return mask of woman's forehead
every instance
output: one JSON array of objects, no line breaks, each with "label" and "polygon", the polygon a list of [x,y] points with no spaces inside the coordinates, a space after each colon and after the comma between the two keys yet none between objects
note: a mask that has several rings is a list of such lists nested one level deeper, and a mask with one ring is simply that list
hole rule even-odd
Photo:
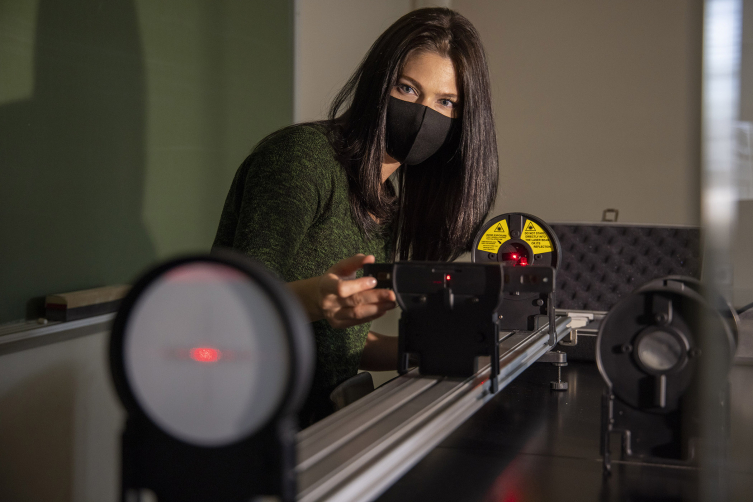
[{"label": "woman's forehead", "polygon": [[408,78],[415,81],[423,87],[430,87],[433,93],[446,95],[454,95],[458,96],[457,73],[455,66],[451,58],[439,54],[431,51],[417,51],[408,55],[402,69],[400,76]]}]

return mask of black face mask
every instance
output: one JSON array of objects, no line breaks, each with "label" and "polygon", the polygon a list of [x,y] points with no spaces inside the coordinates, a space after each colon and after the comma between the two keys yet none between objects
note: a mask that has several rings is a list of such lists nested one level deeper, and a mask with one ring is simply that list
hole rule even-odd
[{"label": "black face mask", "polygon": [[420,164],[437,152],[445,142],[454,120],[422,104],[404,101],[390,96],[387,110],[386,131],[387,153],[402,164],[411,165]]}]

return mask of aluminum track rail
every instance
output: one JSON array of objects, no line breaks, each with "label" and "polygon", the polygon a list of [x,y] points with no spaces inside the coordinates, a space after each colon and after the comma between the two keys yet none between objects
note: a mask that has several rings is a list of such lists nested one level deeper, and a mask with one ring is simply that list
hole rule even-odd
[{"label": "aluminum track rail", "polygon": [[[415,369],[387,383],[368,395],[298,434],[298,500],[302,502],[327,501],[369,501],[375,499],[494,396],[489,390],[490,365],[486,364],[476,375],[465,380],[419,376]],[[498,381],[500,391],[527,368],[553,347],[549,345],[549,329],[548,324],[533,332],[511,334],[500,343],[500,371]],[[555,322],[557,342],[568,336],[570,319],[559,316]]]}]

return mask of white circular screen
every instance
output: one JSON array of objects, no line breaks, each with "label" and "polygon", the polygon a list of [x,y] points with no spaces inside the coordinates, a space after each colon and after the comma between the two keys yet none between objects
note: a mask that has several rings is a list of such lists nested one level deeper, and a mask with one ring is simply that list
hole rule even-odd
[{"label": "white circular screen", "polygon": [[189,263],[167,272],[144,291],[132,310],[124,336],[124,364],[126,375],[136,399],[149,418],[168,434],[189,443],[205,446],[221,446],[241,439],[266,423],[282,401],[290,368],[288,343],[283,322],[277,309],[265,292],[246,275],[228,266],[210,263]]}]

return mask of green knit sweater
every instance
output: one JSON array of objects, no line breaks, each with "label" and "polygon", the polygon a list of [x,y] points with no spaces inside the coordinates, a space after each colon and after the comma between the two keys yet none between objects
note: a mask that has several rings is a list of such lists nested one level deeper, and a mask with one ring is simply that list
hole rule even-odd
[{"label": "green knit sweater", "polygon": [[[349,189],[346,174],[324,132],[317,126],[303,125],[283,129],[259,145],[238,169],[225,202],[213,247],[233,248],[258,259],[287,283],[320,275],[337,262],[358,253],[373,254],[378,262],[387,261],[390,237],[375,236],[367,240],[353,219],[349,203]],[[315,336],[317,357],[315,375],[310,395],[301,415],[302,427],[322,418],[332,411],[329,394],[338,384],[356,374],[370,324],[363,324],[345,329],[333,329],[325,319],[312,323]]]}]

